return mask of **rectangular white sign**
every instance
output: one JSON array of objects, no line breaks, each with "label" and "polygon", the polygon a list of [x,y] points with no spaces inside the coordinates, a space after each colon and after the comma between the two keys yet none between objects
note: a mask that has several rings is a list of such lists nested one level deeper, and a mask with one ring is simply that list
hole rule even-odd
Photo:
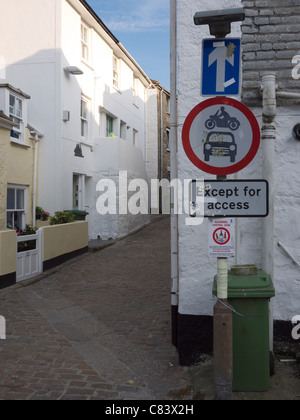
[{"label": "rectangular white sign", "polygon": [[209,219],[209,255],[221,258],[234,257],[235,255],[235,219]]},{"label": "rectangular white sign", "polygon": [[267,181],[263,180],[228,180],[224,181],[210,180],[194,180],[191,184],[191,189],[190,193],[191,197],[191,217],[198,217],[267,217],[269,213],[269,185]]}]

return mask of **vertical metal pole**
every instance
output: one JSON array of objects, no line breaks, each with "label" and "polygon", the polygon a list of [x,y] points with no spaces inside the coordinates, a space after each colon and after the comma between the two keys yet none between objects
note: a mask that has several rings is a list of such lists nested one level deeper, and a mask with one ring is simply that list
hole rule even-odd
[{"label": "vertical metal pole", "polygon": [[[177,61],[176,47],[177,33],[177,0],[170,0],[170,12],[171,16],[170,37],[171,42],[170,57],[171,66],[170,79],[170,90],[171,96],[170,101],[171,113],[170,144],[171,154],[170,158],[171,162],[171,179],[178,179],[177,146],[177,78],[177,69],[176,65]],[[172,280],[171,295],[172,331],[172,344],[178,348],[178,323],[179,301],[178,247],[178,216],[175,212],[175,199],[175,195],[172,187],[171,192],[171,276]]]},{"label": "vertical metal pole", "polygon": [[[217,295],[218,300],[214,307],[214,378],[215,400],[232,400],[233,365],[233,340],[232,317],[232,312],[228,303],[228,258],[218,258]],[[218,180],[225,180],[226,176],[224,177],[217,177]]]},{"label": "vertical metal pole", "polygon": [[[233,352],[232,339],[232,312],[229,308],[227,298],[219,298],[225,294],[218,292],[218,300],[214,307],[214,378],[215,400],[232,400],[232,381],[233,377],[232,364],[232,356]],[[218,282],[225,284],[226,281],[228,285],[228,258],[218,258]]]}]

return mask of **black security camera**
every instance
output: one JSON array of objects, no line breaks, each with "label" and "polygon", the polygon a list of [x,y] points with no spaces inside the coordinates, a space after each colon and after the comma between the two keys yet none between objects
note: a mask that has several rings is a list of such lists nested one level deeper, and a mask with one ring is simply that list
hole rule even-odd
[{"label": "black security camera", "polygon": [[197,12],[194,17],[194,21],[195,25],[209,25],[211,35],[218,38],[222,38],[231,33],[231,23],[234,22],[245,21],[245,12],[243,8],[237,8],[235,9],[229,9],[210,11],[201,12]]},{"label": "black security camera", "polygon": [[293,135],[296,140],[300,141],[300,124],[297,124],[293,129]]}]

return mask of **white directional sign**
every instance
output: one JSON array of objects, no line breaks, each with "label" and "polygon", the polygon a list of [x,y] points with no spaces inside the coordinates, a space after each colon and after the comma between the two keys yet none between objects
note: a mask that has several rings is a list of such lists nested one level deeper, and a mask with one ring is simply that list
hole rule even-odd
[{"label": "white directional sign", "polygon": [[241,55],[241,39],[207,39],[203,41],[203,53],[202,84],[202,96],[223,96],[227,95],[231,96],[240,94]]},{"label": "white directional sign", "polygon": [[213,180],[192,180],[190,188],[190,199],[191,217],[198,217],[267,217],[269,213],[269,185],[267,181],[263,180],[229,180],[225,181]]}]

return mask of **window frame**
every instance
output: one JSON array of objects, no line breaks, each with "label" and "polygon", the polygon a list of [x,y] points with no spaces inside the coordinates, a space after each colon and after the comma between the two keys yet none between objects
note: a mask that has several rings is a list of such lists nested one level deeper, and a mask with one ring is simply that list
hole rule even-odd
[{"label": "window frame", "polygon": [[171,110],[171,100],[169,96],[167,94],[166,99],[166,110],[167,114],[169,114],[170,116]]},{"label": "window frame", "polygon": [[114,53],[113,55],[113,87],[118,90],[120,89],[120,60]]},{"label": "window frame", "polygon": [[167,152],[170,152],[170,130],[168,127],[166,130],[166,144]]},{"label": "window frame", "polygon": [[[80,107],[80,125],[81,123],[80,131],[81,139],[85,141],[88,141],[89,137],[89,120],[90,104],[90,100],[84,96],[82,94],[81,98]],[[86,115],[83,114],[83,102],[85,105],[85,109]]]},{"label": "window frame", "polygon": [[[81,58],[84,62],[89,63],[90,63],[91,59],[91,50],[90,46],[91,42],[91,30],[90,28],[85,22],[81,21]],[[82,53],[87,50],[87,54]],[[84,36],[84,35],[86,34],[86,40]]]},{"label": "window frame", "polygon": [[139,90],[139,80],[138,78],[134,76],[133,79],[133,103],[137,108],[138,106]]},{"label": "window frame", "polygon": [[[111,115],[107,114],[106,115],[106,137],[112,137],[111,134],[114,134],[114,119]],[[111,131],[110,129],[111,127]]]},{"label": "window frame", "polygon": [[[8,225],[8,213],[13,213],[13,218],[12,222],[13,222],[11,225],[13,229],[18,228],[21,230],[25,228],[26,224],[26,214],[27,192],[27,187],[24,186],[8,184],[7,187],[7,194],[6,215],[6,225]],[[15,208],[8,208],[8,193],[9,189],[14,191],[14,196]],[[23,208],[18,208],[18,204],[17,206],[18,201],[17,192],[22,192]],[[21,219],[21,226],[16,226],[15,222],[18,218],[19,217],[15,218],[15,213],[20,213]]]},{"label": "window frame", "polygon": [[127,123],[122,120],[120,120],[120,136],[119,134],[120,139],[127,140]]},{"label": "window frame", "polygon": [[[8,91],[8,114],[12,121],[19,125],[17,126],[19,127],[13,127],[10,132],[10,135],[11,141],[21,144],[25,144],[25,131],[24,127],[25,127],[24,121],[25,115],[25,100],[19,95],[11,91]],[[15,98],[15,102],[19,101],[21,105],[21,115],[16,114],[16,105],[12,110],[11,99],[11,98]],[[13,134],[19,135],[16,137]]]}]

